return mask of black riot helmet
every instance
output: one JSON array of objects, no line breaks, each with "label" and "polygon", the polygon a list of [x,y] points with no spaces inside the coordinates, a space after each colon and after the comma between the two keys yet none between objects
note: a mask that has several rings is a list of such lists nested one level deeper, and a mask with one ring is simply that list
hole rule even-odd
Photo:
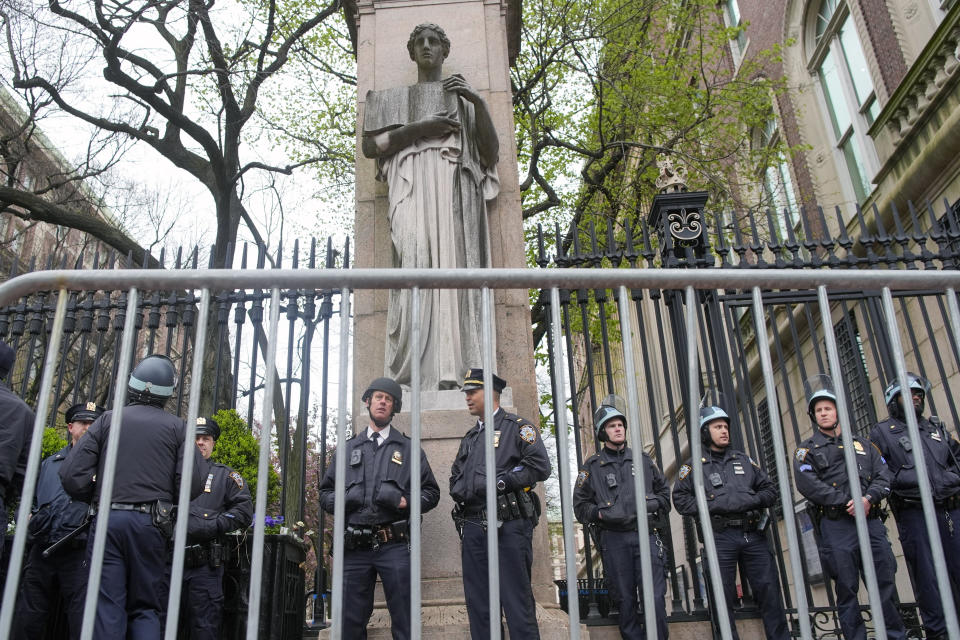
[{"label": "black riot helmet", "polygon": [[[891,416],[902,421],[905,420],[904,407],[904,402],[908,402],[912,404],[912,397],[906,401],[902,401],[901,387],[898,379],[894,378],[888,385],[884,393],[884,399]],[[912,372],[906,372],[908,386],[911,391],[911,397],[914,392],[919,392],[921,399],[919,405],[915,407],[916,416],[921,416],[924,410],[926,397],[929,392],[931,386],[928,380]]]},{"label": "black riot helmet", "polygon": [[614,406],[605,405],[601,405],[594,414],[594,424],[597,438],[600,442],[604,442],[608,440],[605,430],[606,423],[615,418],[621,419],[625,428],[627,424],[626,418],[622,412]]},{"label": "black riot helmet", "polygon": [[824,374],[817,374],[804,381],[804,391],[807,402],[808,414],[816,426],[816,419],[814,409],[816,404],[822,400],[829,400],[836,406],[838,402],[836,391],[831,376]]},{"label": "black riot helmet", "polygon": [[15,363],[16,355],[13,349],[4,341],[0,340],[0,378],[6,378]]},{"label": "black riot helmet", "polygon": [[622,420],[625,430],[627,426],[626,412],[627,406],[623,398],[616,394],[608,394],[602,401],[594,414],[594,426],[597,439],[601,442],[606,442],[608,439],[605,430],[606,423],[613,418],[618,418]]},{"label": "black riot helmet", "polygon": [[729,415],[725,410],[718,406],[713,405],[701,407],[699,413],[699,422],[701,441],[704,445],[710,446],[713,442],[710,433],[709,424],[717,419],[721,419],[725,421],[729,430],[730,424],[730,419]]},{"label": "black riot helmet", "polygon": [[364,392],[361,398],[362,402],[366,403],[371,397],[374,391],[382,391],[392,396],[393,402],[392,414],[396,414],[401,410],[402,398],[402,390],[399,384],[391,378],[385,377],[381,377],[373,380]]},{"label": "black riot helmet", "polygon": [[176,369],[173,363],[168,357],[158,354],[151,354],[139,362],[131,373],[128,382],[128,401],[132,404],[146,404],[161,407],[172,396],[177,383]]}]

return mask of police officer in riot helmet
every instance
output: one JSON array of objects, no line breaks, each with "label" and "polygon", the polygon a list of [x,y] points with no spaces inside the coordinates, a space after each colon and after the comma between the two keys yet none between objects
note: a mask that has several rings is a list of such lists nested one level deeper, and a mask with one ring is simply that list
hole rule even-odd
[{"label": "police officer in riot helmet", "polygon": [[472,367],[466,374],[462,387],[468,412],[478,419],[462,439],[451,469],[450,493],[457,505],[452,515],[461,538],[461,555],[465,597],[472,638],[478,640],[489,638],[491,621],[500,624],[501,614],[490,615],[487,544],[487,528],[497,525],[500,595],[500,603],[511,637],[534,640],[540,637],[536,619],[535,602],[531,585],[532,559],[532,537],[540,512],[539,502],[534,490],[536,483],[545,480],[550,474],[550,462],[538,427],[518,415],[507,412],[500,407],[500,397],[507,381],[492,373],[493,429],[497,515],[486,514],[486,485],[485,414],[484,370]]},{"label": "police officer in riot helmet", "polygon": [[[145,640],[161,639],[168,587],[169,548],[174,526],[173,506],[178,498],[186,432],[185,421],[162,409],[173,393],[177,382],[174,364],[165,356],[155,354],[145,357],[131,372],[128,383],[127,405],[123,410],[103,562],[93,635],[99,640],[122,640],[129,637]],[[107,411],[96,420],[66,458],[60,469],[60,478],[67,493],[76,500],[97,502],[104,471],[109,432],[113,422],[113,411]],[[197,497],[202,490],[208,464],[201,456],[195,455],[191,477],[182,479],[191,483],[191,498]],[[103,521],[99,513],[94,519],[94,530]],[[87,560],[91,560],[93,545],[88,543]]]},{"label": "police officer in riot helmet", "polygon": [[744,568],[740,578],[748,580],[761,614],[767,640],[787,640],[790,636],[783,606],[775,562],[766,540],[767,509],[777,502],[777,488],[760,466],[743,452],[730,447],[730,416],[722,407],[712,405],[702,407],[699,416],[700,437],[704,447],[702,458],[702,479],[693,478],[691,461],[681,466],[673,491],[674,505],[682,515],[699,517],[693,482],[702,481],[705,489],[731,628],[734,638],[738,638],[732,610],[737,598],[736,573],[738,564]]},{"label": "police officer in riot helmet", "polygon": [[[638,502],[634,490],[633,450],[627,446],[627,419],[617,406],[619,398],[611,396],[595,411],[594,422],[597,438],[601,444],[598,452],[585,461],[579,472],[573,498],[574,511],[578,520],[597,529],[598,545],[602,555],[605,575],[612,589],[619,611],[619,626],[621,637],[627,640],[646,640],[642,618],[638,613],[638,605],[643,599],[637,594],[642,585],[640,546],[637,531]],[[670,507],[670,492],[661,472],[646,453],[641,452],[646,495],[642,502],[649,528],[653,585],[658,639],[665,640],[668,636],[665,603],[666,584],[664,547],[660,536],[666,533],[667,517]]]},{"label": "police officer in riot helmet", "polygon": [[[809,508],[818,534],[820,552],[824,567],[835,583],[836,599],[840,626],[846,640],[865,640],[866,632],[859,605],[858,592],[862,571],[853,500],[845,461],[837,408],[837,397],[830,377],[822,374],[811,378],[805,382],[808,413],[814,425],[814,434],[795,451],[793,466],[797,488],[810,502]],[[867,440],[854,435],[852,439],[874,565],[888,638],[893,639],[905,638],[904,626],[896,607],[895,562],[882,520],[881,500],[889,494],[890,473],[879,451]]]},{"label": "police officer in riot helmet", "polygon": [[[34,413],[23,400],[12,391],[6,383],[0,381],[0,532],[7,532],[7,508],[19,495],[27,461],[35,419]],[[0,340],[0,380],[6,380],[15,363],[15,351],[4,342]],[[3,545],[0,545],[0,561],[3,557]]]},{"label": "police officer in riot helmet", "polygon": [[927,380],[913,373],[907,373],[909,396],[905,400],[898,379],[887,385],[884,396],[890,416],[871,429],[870,438],[883,454],[892,475],[891,494],[888,500],[896,520],[902,547],[915,587],[916,597],[927,638],[947,638],[947,632],[928,534],[921,503],[918,477],[915,462],[916,453],[908,433],[905,410],[912,410],[916,418],[935,509],[935,516],[953,590],[947,597],[960,612],[960,603],[956,598],[960,584],[960,456],[960,443],[950,435],[938,417],[925,418],[923,414],[931,386]]},{"label": "police officer in riot helmet", "polygon": [[58,472],[65,459],[93,422],[104,410],[92,401],[71,406],[64,414],[70,441],[66,446],[43,461],[38,478],[33,510],[27,526],[32,545],[26,560],[14,618],[14,638],[28,640],[44,637],[46,625],[54,623],[58,600],[62,601],[67,618],[69,637],[73,640],[80,637],[84,599],[88,572],[84,563],[87,534],[85,526],[89,504],[69,497],[63,489]]},{"label": "police officer in riot helmet", "polygon": [[[392,635],[395,640],[402,640],[410,637],[410,499],[419,499],[422,514],[438,505],[440,494],[439,488],[423,450],[414,453],[411,440],[392,425],[393,416],[401,409],[402,389],[394,380],[384,377],[372,381],[362,395],[369,417],[369,426],[338,448],[334,455],[346,455],[346,473],[344,487],[344,501],[346,528],[344,532],[343,603],[343,638],[365,638],[367,625],[373,609],[375,578],[380,576],[391,619]],[[335,461],[328,466],[320,488],[320,505],[332,514],[335,506]],[[413,455],[420,455],[421,488],[419,497],[410,496],[411,481],[410,464]]]},{"label": "police officer in riot helmet", "polygon": [[[232,531],[244,529],[252,522],[254,509],[248,486],[240,474],[226,465],[211,461],[201,495],[191,502],[188,524],[188,545],[185,550],[185,561],[182,592],[182,622],[190,631],[189,640],[215,640],[219,638],[224,599],[223,591],[224,560],[227,546],[223,536]],[[196,444],[201,455],[206,460],[210,460],[221,432],[220,426],[213,418],[198,417],[196,423]]]}]

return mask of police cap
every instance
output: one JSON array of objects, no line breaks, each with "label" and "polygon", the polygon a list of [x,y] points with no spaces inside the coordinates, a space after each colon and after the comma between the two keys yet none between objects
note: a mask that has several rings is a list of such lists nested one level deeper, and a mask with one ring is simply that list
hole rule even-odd
[{"label": "police cap", "polygon": [[217,422],[211,417],[198,416],[196,420],[196,430],[195,432],[197,436],[204,435],[208,435],[213,437],[214,441],[218,440],[221,432],[221,430]]},{"label": "police cap", "polygon": [[[482,368],[470,368],[466,375],[461,390],[466,391],[484,388],[484,372]],[[506,381],[495,374],[492,374],[493,391],[498,392],[502,392],[507,385]]]},{"label": "police cap", "polygon": [[103,407],[99,407],[93,402],[86,402],[74,405],[67,409],[65,413],[65,419],[67,423],[80,422],[93,422],[105,411]]}]

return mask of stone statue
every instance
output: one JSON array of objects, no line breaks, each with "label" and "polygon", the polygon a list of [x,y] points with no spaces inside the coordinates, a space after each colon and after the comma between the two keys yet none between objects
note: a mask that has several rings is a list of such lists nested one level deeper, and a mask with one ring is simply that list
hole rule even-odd
[{"label": "stone statue", "polygon": [[[418,69],[418,84],[366,93],[362,143],[364,156],[377,159],[377,178],[389,184],[389,212],[394,266],[405,268],[477,268],[490,266],[485,202],[499,194],[497,135],[485,101],[460,74],[442,77],[442,65],[450,50],[450,41],[438,25],[427,23],[415,27],[406,46]],[[411,317],[411,290],[390,291],[387,319],[385,374],[408,386],[411,380],[411,324],[419,321],[421,336],[421,384],[423,389],[457,389],[468,367],[481,363],[479,291],[437,290],[421,291],[420,317]]]}]

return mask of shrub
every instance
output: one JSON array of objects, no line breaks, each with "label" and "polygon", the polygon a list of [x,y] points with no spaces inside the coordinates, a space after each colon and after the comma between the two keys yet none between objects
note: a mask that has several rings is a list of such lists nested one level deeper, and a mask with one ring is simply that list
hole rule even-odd
[{"label": "shrub", "polygon": [[56,428],[48,427],[43,431],[41,459],[44,459],[60,450],[69,443]]},{"label": "shrub", "polygon": [[[248,484],[252,497],[256,501],[257,476],[260,447],[259,443],[246,424],[233,409],[218,411],[214,416],[221,430],[221,434],[216,444],[211,459],[232,468],[240,474]],[[270,505],[279,505],[280,493],[280,477],[272,465],[268,470],[267,508],[270,512]]]}]

